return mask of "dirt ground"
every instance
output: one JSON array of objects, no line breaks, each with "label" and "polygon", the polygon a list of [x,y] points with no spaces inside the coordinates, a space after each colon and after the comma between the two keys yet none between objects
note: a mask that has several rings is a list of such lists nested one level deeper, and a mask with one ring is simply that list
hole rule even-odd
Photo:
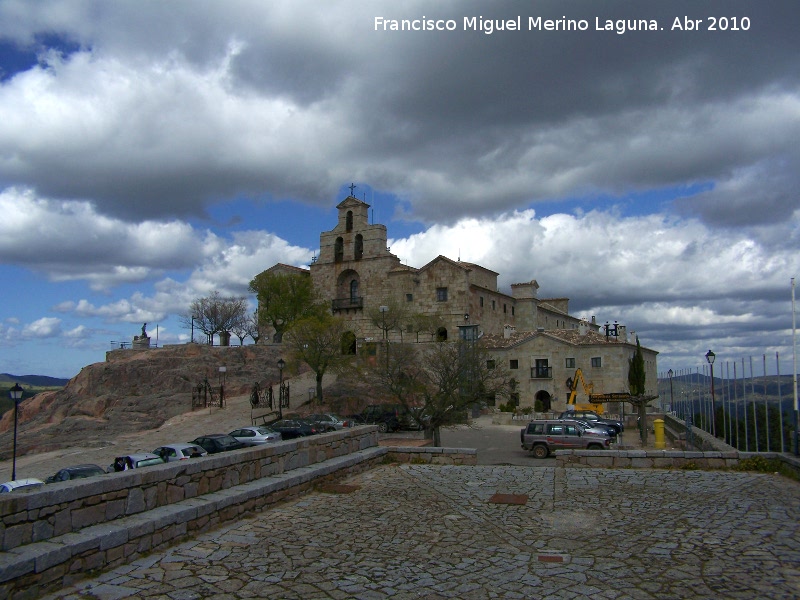
[{"label": "dirt ground", "polygon": [[[149,452],[161,445],[174,442],[187,442],[201,435],[213,433],[227,433],[237,428],[251,424],[251,408],[248,395],[229,398],[225,408],[210,408],[197,410],[175,416],[156,429],[124,434],[108,445],[92,447],[81,446],[79,441],[72,447],[50,452],[18,456],[16,463],[17,479],[33,477],[43,480],[60,469],[68,466],[87,463],[93,463],[105,468],[111,464],[116,456],[139,452]],[[0,482],[11,480],[12,460],[0,462]]]}]

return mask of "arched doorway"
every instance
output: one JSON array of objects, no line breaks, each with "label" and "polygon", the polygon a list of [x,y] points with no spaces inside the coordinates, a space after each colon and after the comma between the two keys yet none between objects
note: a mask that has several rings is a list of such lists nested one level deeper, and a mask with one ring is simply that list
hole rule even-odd
[{"label": "arched doorway", "polygon": [[549,412],[552,407],[552,403],[551,396],[546,390],[541,390],[535,394],[535,403],[538,402],[541,404],[541,412]]},{"label": "arched doorway", "polygon": [[356,337],[354,333],[350,331],[346,331],[348,332],[343,333],[341,339],[341,353],[344,355],[356,355]]},{"label": "arched doorway", "polygon": [[448,340],[447,339],[447,330],[445,327],[441,327],[437,329],[436,334],[436,341],[441,342]]}]

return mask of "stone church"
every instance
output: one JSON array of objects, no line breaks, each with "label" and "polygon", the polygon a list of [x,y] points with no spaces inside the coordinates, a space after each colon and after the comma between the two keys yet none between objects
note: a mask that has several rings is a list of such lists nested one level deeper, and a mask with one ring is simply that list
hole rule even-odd
[{"label": "stone church", "polygon": [[[266,271],[309,275],[319,295],[330,302],[331,312],[353,323],[347,346],[354,354],[357,348],[367,352],[386,336],[391,341],[433,342],[460,339],[482,339],[498,361],[505,361],[515,379],[511,398],[519,407],[532,406],[537,398],[546,410],[564,410],[569,392],[567,380],[574,377],[577,367],[582,370],[584,380],[592,383],[594,394],[627,391],[628,362],[635,350],[636,336],[628,336],[622,325],[600,327],[593,316],[590,322],[568,314],[568,298],[539,298],[537,281],[511,284],[510,294],[499,291],[497,281],[498,273],[479,265],[450,259],[441,255],[419,268],[404,265],[387,247],[386,225],[369,223],[368,213],[370,205],[350,195],[338,205],[338,222],[332,230],[320,234],[320,253],[307,270],[278,263]],[[648,388],[656,389],[656,351],[643,348]],[[391,319],[393,309],[407,317],[393,329],[376,324],[376,313]],[[585,401],[579,388],[578,403]]]}]

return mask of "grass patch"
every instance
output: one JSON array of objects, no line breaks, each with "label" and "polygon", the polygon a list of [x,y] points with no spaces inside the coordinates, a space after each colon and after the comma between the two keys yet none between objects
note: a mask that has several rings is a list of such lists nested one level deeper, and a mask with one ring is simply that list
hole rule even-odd
[{"label": "grass patch", "polygon": [[796,471],[779,459],[775,458],[767,458],[759,456],[753,456],[739,461],[738,465],[732,467],[733,470],[738,471],[758,472],[767,473],[776,473],[794,480],[800,480],[800,476]]}]

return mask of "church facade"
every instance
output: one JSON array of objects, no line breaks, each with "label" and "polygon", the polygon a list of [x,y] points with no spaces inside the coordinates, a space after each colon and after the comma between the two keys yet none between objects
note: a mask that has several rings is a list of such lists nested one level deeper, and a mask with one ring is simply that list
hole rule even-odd
[{"label": "church facade", "polygon": [[[636,339],[629,340],[622,326],[613,328],[616,335],[607,335],[593,317],[589,323],[568,313],[568,298],[539,298],[536,280],[511,285],[510,295],[498,289],[498,273],[479,265],[438,256],[422,267],[405,266],[387,247],[387,230],[384,224],[369,224],[369,205],[351,195],[337,205],[338,217],[336,227],[320,234],[320,253],[308,270],[281,264],[274,266],[267,271],[309,275],[320,297],[329,301],[332,313],[352,323],[351,335],[356,345],[368,347],[380,340],[425,342],[454,340],[466,335],[482,339],[498,361],[503,361],[514,376],[513,402],[522,407],[532,406],[537,398],[546,410],[563,410],[569,393],[566,381],[581,367],[585,380],[591,378],[595,393],[623,392],[627,389],[628,361],[635,350]],[[644,349],[648,388],[656,386],[656,351]],[[375,316],[387,318],[393,325],[390,329]],[[391,317],[404,315],[396,324]]]}]

